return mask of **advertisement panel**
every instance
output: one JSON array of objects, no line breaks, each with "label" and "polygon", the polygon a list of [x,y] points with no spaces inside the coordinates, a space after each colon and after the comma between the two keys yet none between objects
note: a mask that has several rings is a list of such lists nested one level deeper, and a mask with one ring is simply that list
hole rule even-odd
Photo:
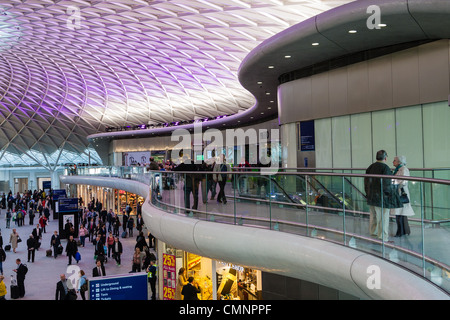
[{"label": "advertisement panel", "polygon": [[176,285],[177,281],[176,276],[176,256],[174,255],[164,253],[163,256],[163,300],[175,300]]}]

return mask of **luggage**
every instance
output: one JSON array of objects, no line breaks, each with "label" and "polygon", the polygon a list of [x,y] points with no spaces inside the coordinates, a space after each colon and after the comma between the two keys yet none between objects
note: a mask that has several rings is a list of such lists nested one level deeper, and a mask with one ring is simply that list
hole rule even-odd
[{"label": "luggage", "polygon": [[18,299],[19,297],[19,289],[18,285],[11,285],[10,288],[10,293],[11,299]]},{"label": "luggage", "polygon": [[77,261],[77,262],[81,260],[81,255],[78,251],[77,253],[76,251],[75,258]]},{"label": "luggage", "polygon": [[127,238],[127,231],[124,231],[121,236],[123,238]]},{"label": "luggage", "polygon": [[11,249],[11,245],[7,245],[4,247],[4,251],[10,251]]},{"label": "luggage", "polygon": [[61,244],[57,249],[57,253],[60,254],[64,253],[63,252],[63,247]]},{"label": "luggage", "polygon": [[52,255],[52,250],[50,249],[48,250],[46,250],[46,257],[51,257]]},{"label": "luggage", "polygon": [[19,288],[17,284],[17,278],[12,275],[11,274],[11,278],[10,293],[11,299],[17,299],[20,297]]}]

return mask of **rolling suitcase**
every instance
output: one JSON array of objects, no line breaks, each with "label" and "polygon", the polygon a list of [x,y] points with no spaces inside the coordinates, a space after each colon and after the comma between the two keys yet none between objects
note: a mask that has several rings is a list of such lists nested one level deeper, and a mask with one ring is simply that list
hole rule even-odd
[{"label": "rolling suitcase", "polygon": [[4,250],[5,251],[10,251],[11,249],[11,245],[5,245]]},{"label": "rolling suitcase", "polygon": [[10,287],[10,291],[11,299],[18,299],[19,297],[19,289],[18,285],[11,285]]},{"label": "rolling suitcase", "polygon": [[51,257],[52,255],[52,250],[50,249],[48,250],[46,250],[46,255],[47,257]]},{"label": "rolling suitcase", "polygon": [[124,231],[121,236],[123,238],[127,238],[127,231]]},{"label": "rolling suitcase", "polygon": [[11,299],[18,299],[20,296],[19,292],[19,288],[17,284],[17,281],[13,275],[11,275],[11,279],[10,292]]}]

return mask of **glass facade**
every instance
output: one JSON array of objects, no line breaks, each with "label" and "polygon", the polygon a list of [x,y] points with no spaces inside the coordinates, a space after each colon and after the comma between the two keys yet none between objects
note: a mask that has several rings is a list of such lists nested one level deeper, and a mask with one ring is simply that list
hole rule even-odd
[{"label": "glass facade", "polygon": [[[365,168],[374,161],[376,151],[382,149],[387,150],[389,165],[396,155],[405,155],[409,168],[450,168],[450,139],[450,128],[447,123],[450,118],[450,109],[446,100],[442,102],[432,103],[379,111],[315,120],[316,154],[316,168]],[[448,171],[439,178],[449,179]]]}]

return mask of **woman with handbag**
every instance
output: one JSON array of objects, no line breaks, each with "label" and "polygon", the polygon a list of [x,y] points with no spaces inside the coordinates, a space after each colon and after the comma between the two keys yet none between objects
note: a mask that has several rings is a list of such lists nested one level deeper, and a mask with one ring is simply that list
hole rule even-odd
[{"label": "woman with handbag", "polygon": [[18,247],[18,243],[22,241],[21,240],[20,237],[15,228],[11,231],[13,231],[10,236],[10,240],[11,246],[13,250],[14,253],[16,253],[16,248]]},{"label": "woman with handbag", "polygon": [[408,216],[414,216],[415,214],[411,206],[410,195],[408,187],[408,180],[403,180],[399,177],[404,176],[410,176],[409,170],[406,166],[406,156],[396,156],[393,161],[395,168],[393,175],[397,177],[394,181],[394,185],[396,185],[398,192],[403,203],[403,207],[401,208],[391,209],[391,214],[394,214],[396,217],[397,227],[397,231],[395,237],[400,237],[404,235],[410,235],[410,229],[408,221]]}]

